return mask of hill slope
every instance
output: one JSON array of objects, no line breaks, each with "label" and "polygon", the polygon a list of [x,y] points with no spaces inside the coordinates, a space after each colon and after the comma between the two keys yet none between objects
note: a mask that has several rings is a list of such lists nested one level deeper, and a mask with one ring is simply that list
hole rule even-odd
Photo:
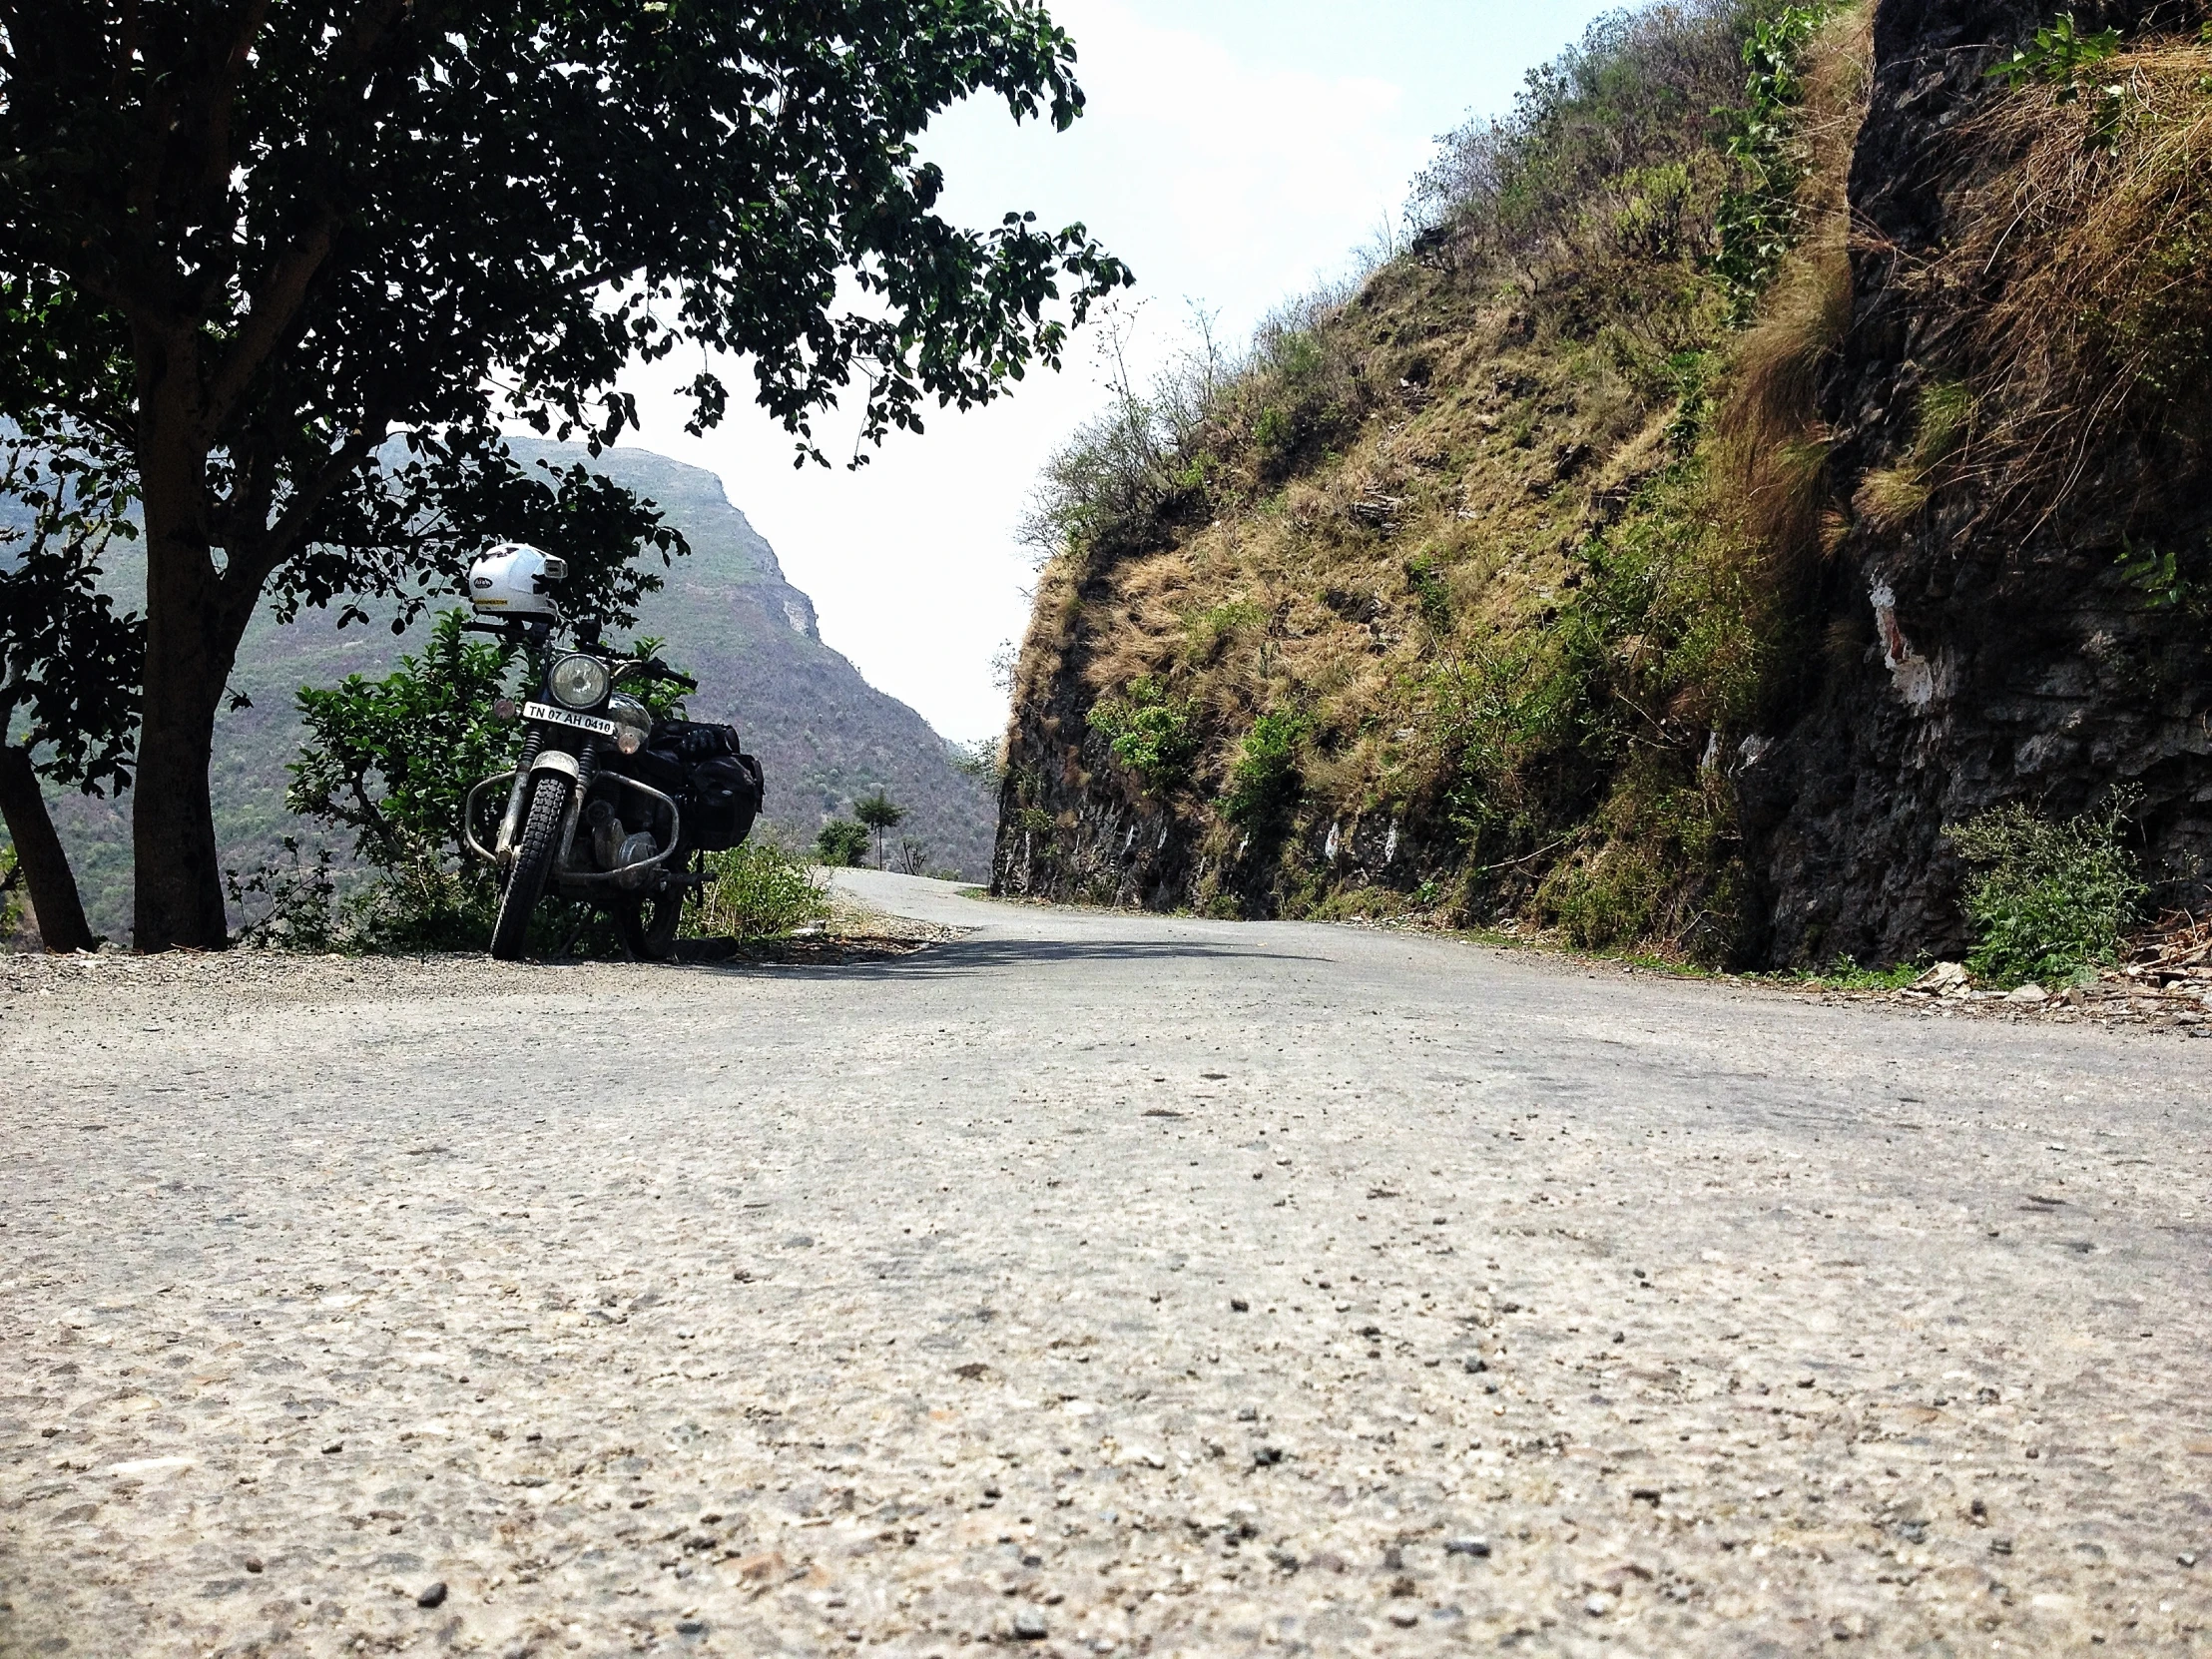
[{"label": "hill slope", "polygon": [[[953,767],[945,743],[915,711],[869,686],[848,661],[821,640],[812,600],[785,580],[774,551],[730,502],[715,474],[640,449],[617,448],[589,464],[659,503],[693,546],[642,606],[638,633],[665,638],[664,654],[702,682],[689,707],[696,718],[731,721],[765,765],[768,827],[802,842],[856,798],[881,787],[912,813],[902,831],[928,846],[930,866],[980,878],[988,863],[992,809],[981,788]],[[320,614],[281,627],[265,613],[249,630],[233,682],[253,706],[219,718],[213,779],[219,833],[229,865],[244,868],[262,859],[287,830],[312,840],[317,831],[284,812],[283,796],[299,733],[291,699],[300,684],[330,685],[350,674],[381,675],[422,638],[421,628],[398,640],[380,626],[336,632]],[[68,796],[54,801],[96,930],[127,937],[130,911],[130,827],[117,805]],[[516,439],[517,455],[566,463],[588,458],[584,447]],[[110,572],[120,593],[143,588],[142,566],[123,556]]]},{"label": "hill slope", "polygon": [[2212,738],[2204,616],[2212,614],[2199,363],[2212,311],[2195,240],[2212,217],[2212,57],[2193,32],[2130,38],[2101,104],[2046,68],[2010,89],[1984,72],[2038,17],[2006,2],[1815,12],[1696,0],[1611,19],[1531,82],[1513,116],[1450,140],[1431,179],[1429,230],[1356,289],[1287,311],[1232,373],[1171,381],[1081,438],[1047,481],[1064,544],[1044,572],[1019,670],[993,878],[1003,890],[1245,914],[1421,913],[1555,926],[1573,940],[1753,965],[1888,961],[1960,946],[1959,865],[1943,831],[2002,802],[2067,814],[2126,799],[2155,903],[2203,907],[2212,837]]}]

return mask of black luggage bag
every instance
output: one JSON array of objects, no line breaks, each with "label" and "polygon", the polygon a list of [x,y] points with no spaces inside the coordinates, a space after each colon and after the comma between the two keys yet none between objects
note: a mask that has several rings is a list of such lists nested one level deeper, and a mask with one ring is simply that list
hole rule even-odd
[{"label": "black luggage bag", "polygon": [[691,768],[683,804],[689,840],[705,850],[720,850],[740,845],[747,837],[765,798],[764,777],[757,759],[740,753],[731,753],[699,762]]},{"label": "black luggage bag", "polygon": [[736,728],[726,725],[675,720],[657,721],[649,745],[629,764],[636,777],[677,799],[683,815],[686,838],[692,846],[711,851],[737,846],[746,839],[765,799],[765,780],[758,760],[743,753]]}]

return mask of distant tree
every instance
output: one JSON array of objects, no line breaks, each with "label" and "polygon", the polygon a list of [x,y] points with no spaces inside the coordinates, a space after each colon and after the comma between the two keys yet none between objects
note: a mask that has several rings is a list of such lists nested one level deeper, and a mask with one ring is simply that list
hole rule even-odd
[{"label": "distant tree", "polygon": [[905,809],[892,803],[885,792],[879,789],[874,794],[855,803],[852,814],[858,823],[874,832],[879,869],[885,867],[884,842],[885,832],[903,821],[907,815]]},{"label": "distant tree", "polygon": [[963,742],[948,742],[948,754],[954,769],[989,793],[996,794],[1004,778],[1004,738],[986,738]]},{"label": "distant tree", "polygon": [[900,838],[898,867],[902,873],[918,876],[924,874],[930,857],[930,849],[927,843],[907,835]]},{"label": "distant tree", "polygon": [[860,823],[840,818],[831,821],[823,827],[817,838],[817,853],[822,863],[834,867],[853,867],[863,864],[868,845],[868,829]]},{"label": "distant tree", "polygon": [[30,529],[0,534],[0,807],[15,853],[14,876],[25,890],[44,945],[55,952],[95,946],[72,869],[45,801],[42,779],[97,795],[128,788],[139,713],[136,666],[144,651],[144,622],[134,613],[120,613],[97,584],[110,538],[136,534],[124,515],[129,503],[128,469],[82,452],[51,452],[18,432],[0,462],[0,491],[30,513]]},{"label": "distant tree", "polygon": [[[1068,325],[1129,274],[1077,225],[1053,233],[1014,213],[986,233],[961,230],[933,213],[945,180],[914,143],[934,115],[977,92],[1064,129],[1082,110],[1071,41],[1032,0],[128,0],[9,1],[0,24],[0,420],[80,428],[130,456],[146,532],[148,580],[134,807],[137,947],[222,946],[228,937],[208,776],[213,729],[244,630],[268,595],[287,621],[299,606],[390,601],[402,625],[456,586],[469,546],[500,537],[537,541],[571,560],[570,605],[622,607],[624,589],[591,580],[594,548],[614,573],[643,538],[670,553],[679,540],[623,489],[523,470],[500,439],[515,424],[610,443],[637,420],[620,373],[684,347],[750,362],[756,399],[819,461],[810,421],[857,378],[862,444],[920,425],[925,400],[966,408],[1009,392],[1034,362],[1058,366]],[[730,392],[707,367],[690,382],[696,431],[722,418]]]}]

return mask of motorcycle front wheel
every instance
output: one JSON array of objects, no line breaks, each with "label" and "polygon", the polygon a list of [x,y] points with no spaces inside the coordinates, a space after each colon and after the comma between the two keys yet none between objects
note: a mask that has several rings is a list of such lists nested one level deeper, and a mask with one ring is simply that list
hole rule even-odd
[{"label": "motorcycle front wheel", "polygon": [[534,784],[524,825],[502,896],[491,939],[490,954],[498,960],[516,960],[522,955],[530,918],[547,883],[557,851],[556,843],[569,787],[567,778],[549,772]]},{"label": "motorcycle front wheel", "polygon": [[673,884],[652,895],[627,901],[616,907],[615,916],[619,937],[627,953],[637,961],[659,961],[667,959],[673,952],[689,887]]}]

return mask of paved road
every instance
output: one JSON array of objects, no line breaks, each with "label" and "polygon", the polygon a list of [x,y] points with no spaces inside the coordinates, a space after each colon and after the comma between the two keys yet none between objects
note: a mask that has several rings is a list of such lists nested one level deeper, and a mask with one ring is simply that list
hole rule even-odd
[{"label": "paved road", "polygon": [[977,930],[912,957],[852,968],[656,969],[167,959],[26,977],[0,1016],[0,1653],[947,1654],[992,1641],[1055,1654],[1429,1653],[1500,1645],[1575,1655],[2206,1651],[2212,1615],[2212,1405],[2207,1404],[2207,1043],[2085,1030],[1937,1021],[1350,929],[1230,924],[979,905],[934,885],[865,878],[878,901]]}]

